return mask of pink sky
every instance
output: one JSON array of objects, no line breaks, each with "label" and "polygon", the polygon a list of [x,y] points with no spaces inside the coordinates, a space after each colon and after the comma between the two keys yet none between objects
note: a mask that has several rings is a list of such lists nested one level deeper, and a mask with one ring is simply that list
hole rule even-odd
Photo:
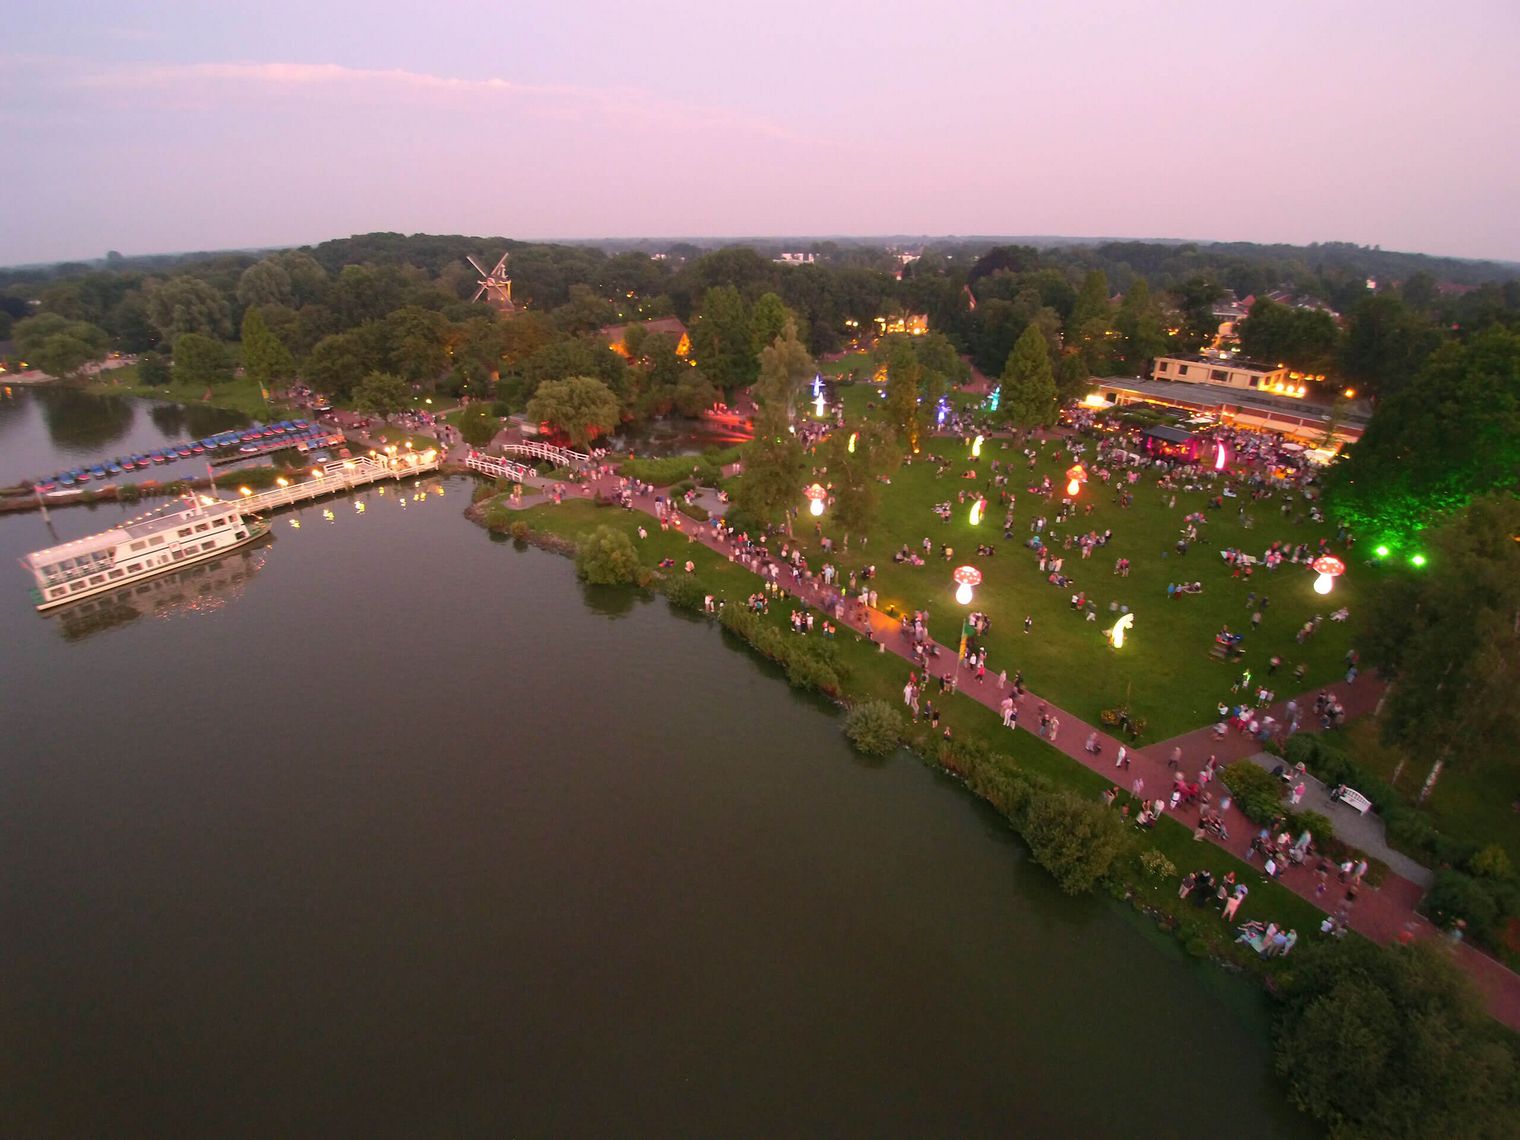
[{"label": "pink sky", "polygon": [[1339,240],[1451,255],[1520,259],[1520,149],[1513,142],[1520,99],[1520,3],[1321,0],[1246,6],[1184,0],[1131,3],[988,2],[695,4],[453,0],[446,4],[313,0],[230,6],[156,0],[137,5],[19,0],[0,51],[0,151],[5,157],[0,264],[129,253],[303,243],[370,230],[497,233],[518,238],[799,234],[1063,234],[1301,242]]}]

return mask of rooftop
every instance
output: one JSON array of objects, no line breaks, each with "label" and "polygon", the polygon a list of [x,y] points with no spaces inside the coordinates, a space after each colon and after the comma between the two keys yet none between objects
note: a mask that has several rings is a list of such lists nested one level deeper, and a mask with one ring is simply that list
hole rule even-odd
[{"label": "rooftop", "polygon": [[1164,354],[1156,359],[1180,360],[1185,362],[1206,364],[1215,367],[1225,367],[1237,370],[1264,373],[1278,372],[1281,366],[1273,365],[1234,356],[1212,356],[1200,353],[1176,353]]},{"label": "rooftop", "polygon": [[[1217,408],[1224,407],[1276,412],[1301,418],[1327,420],[1331,411],[1327,405],[1247,390],[1127,377],[1109,377],[1099,380],[1101,386],[1147,398],[1200,408]],[[1340,415],[1341,422],[1349,426],[1365,426],[1371,414],[1365,403],[1358,401],[1345,408]]]}]

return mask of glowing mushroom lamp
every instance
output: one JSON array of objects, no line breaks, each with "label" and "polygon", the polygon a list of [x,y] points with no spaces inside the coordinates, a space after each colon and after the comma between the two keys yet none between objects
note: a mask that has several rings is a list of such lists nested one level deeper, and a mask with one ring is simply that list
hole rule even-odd
[{"label": "glowing mushroom lamp", "polygon": [[1313,587],[1314,591],[1322,595],[1326,595],[1330,593],[1333,587],[1334,579],[1345,572],[1345,564],[1338,558],[1328,555],[1324,555],[1313,560],[1310,567],[1318,574]]},{"label": "glowing mushroom lamp", "polygon": [[1076,464],[1066,472],[1068,478],[1067,489],[1068,496],[1075,497],[1080,493],[1081,487],[1087,480],[1087,472],[1081,464]]},{"label": "glowing mushroom lamp", "polygon": [[979,458],[984,440],[984,435],[978,434],[975,438],[972,445],[971,452],[973,458]]},{"label": "glowing mushroom lamp", "polygon": [[811,514],[816,517],[822,515],[824,510],[824,503],[828,492],[820,485],[816,483],[805,489],[804,494],[811,501],[809,509]]},{"label": "glowing mushroom lamp", "polygon": [[958,584],[955,597],[958,604],[967,605],[972,601],[974,587],[982,582],[982,573],[973,566],[962,566],[953,571],[953,578]]},{"label": "glowing mushroom lamp", "polygon": [[985,508],[985,499],[979,497],[973,502],[970,513],[970,524],[975,526],[980,524]]}]

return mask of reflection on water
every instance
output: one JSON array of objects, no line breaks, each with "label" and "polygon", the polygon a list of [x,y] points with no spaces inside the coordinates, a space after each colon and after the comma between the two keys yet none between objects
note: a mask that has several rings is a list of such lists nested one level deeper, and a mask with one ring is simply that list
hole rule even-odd
[{"label": "reflection on water", "polygon": [[80,602],[46,615],[57,622],[60,635],[67,641],[77,641],[129,624],[143,617],[170,619],[216,612],[240,596],[251,579],[262,571],[271,539],[267,538],[214,560],[175,571]]},{"label": "reflection on water", "polygon": [[136,402],[128,398],[91,395],[73,388],[51,388],[42,403],[43,417],[53,444],[74,455],[82,454],[94,457],[127,434],[136,418]]}]

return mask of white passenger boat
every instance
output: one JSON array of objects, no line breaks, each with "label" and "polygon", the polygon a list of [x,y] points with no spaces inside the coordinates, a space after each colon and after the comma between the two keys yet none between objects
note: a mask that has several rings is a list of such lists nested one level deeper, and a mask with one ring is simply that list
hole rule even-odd
[{"label": "white passenger boat", "polygon": [[37,610],[47,610],[212,558],[268,534],[268,525],[245,513],[240,502],[202,499],[182,504],[153,517],[33,553],[21,561],[34,577]]}]

